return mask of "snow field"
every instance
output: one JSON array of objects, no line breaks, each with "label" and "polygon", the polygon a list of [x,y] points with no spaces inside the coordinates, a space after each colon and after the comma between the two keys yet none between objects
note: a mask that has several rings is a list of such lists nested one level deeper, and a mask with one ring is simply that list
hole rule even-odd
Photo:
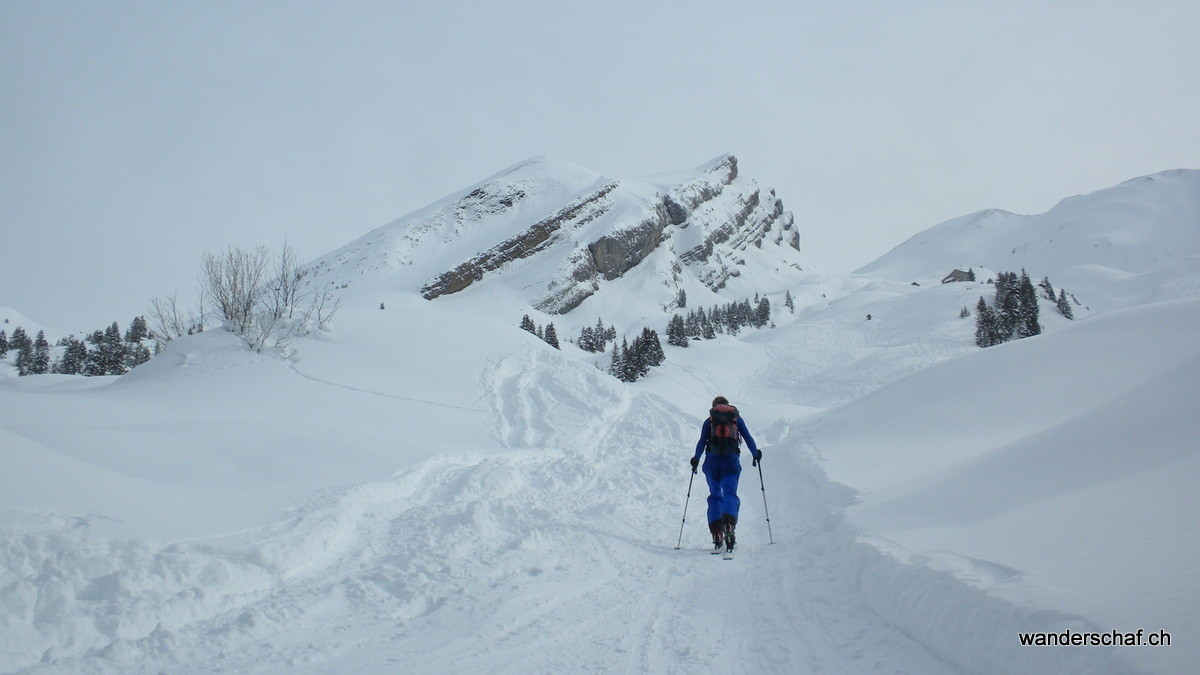
[{"label": "snow field", "polygon": [[[161,546],[91,537],[83,526],[70,537],[42,538],[36,529],[6,532],[5,618],[22,631],[4,650],[8,667],[107,672],[156,669],[277,671],[303,667],[385,673],[398,667],[443,670],[576,670],[586,668],[666,670],[780,669],[791,663],[832,664],[861,660],[871,668],[900,662],[927,673],[943,668],[934,657],[891,630],[849,592],[836,570],[817,565],[795,580],[791,558],[818,558],[787,524],[777,529],[778,547],[762,548],[764,523],[756,523],[752,489],[746,489],[742,556],[728,564],[691,547],[704,538],[702,482],[695,485],[685,551],[674,551],[670,540],[681,512],[687,454],[678,448],[695,434],[695,420],[654,395],[631,393],[594,369],[543,350],[532,350],[492,363],[480,378],[504,451],[441,453],[387,480],[326,491],[299,505],[282,522],[234,535]],[[817,498],[803,497],[805,509],[827,509]],[[604,411],[590,421],[579,412]]]},{"label": "snow field", "polygon": [[[1200,355],[1194,336],[1200,321],[1200,301],[1193,299],[1112,312],[1040,337],[1013,342],[928,368],[844,407],[814,416],[804,426],[805,441],[821,456],[831,478],[859,488],[862,501],[848,510],[849,521],[902,560],[950,561],[945,570],[988,592],[1005,618],[1000,635],[1008,636],[1048,618],[1091,625],[1098,631],[1167,630],[1179,636],[1198,632],[1195,561],[1200,553],[1192,534],[1200,525],[1200,503],[1194,488],[1200,475],[1199,426],[1193,413]],[[1124,649],[1117,657],[1157,671],[1176,672],[1196,656],[1196,646],[1185,638],[1168,649]],[[886,577],[879,590],[904,588],[916,605],[944,603],[944,591],[930,589],[936,600],[921,597],[919,581],[930,573],[914,570],[911,585]],[[1029,655],[1010,643],[979,663],[1018,663]],[[942,628],[909,632],[932,646],[935,637],[955,634]],[[883,609],[883,602],[874,605],[899,626],[906,619]],[[978,572],[982,568],[1005,571],[999,576]]]},{"label": "snow field", "polygon": [[[408,217],[425,224],[410,231],[389,225],[326,257],[348,287],[333,330],[309,336],[274,354],[256,354],[220,331],[178,340],[162,355],[123,378],[0,377],[0,670],[26,672],[634,671],[1183,672],[1197,659],[1197,530],[1200,430],[1194,416],[1200,312],[1193,172],[1169,172],[1068,201],[1041,217],[985,212],[940,225],[868,267],[872,275],[821,275],[783,246],[721,252],[738,272],[718,296],[699,283],[717,267],[675,267],[655,255],[562,318],[529,310],[530,284],[553,275],[559,261],[536,256],[488,275],[487,282],[430,303],[410,293],[431,272],[404,254],[427,249],[455,260],[479,251],[473,227],[494,221],[488,237],[504,238],[535,209],[552,209],[599,179],[585,170],[540,160],[488,179],[489,189],[455,207],[470,189]],[[625,336],[647,325],[662,330],[676,286],[687,290],[690,308],[767,293],[778,328],[667,348],[668,363],[626,386],[596,370],[608,357],[552,348],[514,326],[525,311],[566,338],[601,317]],[[770,547],[755,468],[744,467],[738,556],[730,563],[708,555],[703,479],[694,483],[681,552],[674,550],[699,420],[717,393],[739,405],[762,448],[775,545]],[[994,289],[982,283],[937,284],[948,269],[975,263],[1049,276],[1083,301],[1072,324],[1042,304],[1044,335],[980,351],[972,346],[973,321],[957,314]],[[1016,632],[1169,629],[1177,643],[1166,649],[1020,648]],[[626,198],[644,198],[653,184],[628,183]],[[794,315],[781,308],[785,289],[798,301]],[[712,202],[737,210],[733,191]]]},{"label": "snow field", "polygon": [[[1034,494],[1028,508],[1010,498],[1038,484],[1036,461],[998,484],[937,481],[973,454],[925,451],[1025,444],[1017,413],[1043,409],[1039,430],[1093,413],[1107,395],[1153,401],[1135,387],[1159,388],[1185,406],[1188,370],[1171,382],[1154,379],[1189,359],[1195,302],[1163,305],[1052,328],[1051,334],[976,353],[955,311],[975,288],[851,283],[823,303],[799,308],[793,323],[670,350],[668,364],[630,388],[508,324],[393,295],[386,309],[347,307],[334,333],[300,341],[282,358],[254,355],[220,334],[198,336],[125,378],[77,392],[32,377],[6,396],[6,432],[29,449],[27,469],[49,485],[62,469],[37,458],[58,454],[78,467],[72,495],[22,493],[4,514],[4,667],[57,671],[200,670],[526,670],[898,670],[912,672],[1021,669],[1030,672],[1125,669],[1156,654],[1015,648],[1015,630],[1130,627],[1144,618],[1168,617],[1168,629],[1188,625],[1187,608],[1159,603],[1128,614],[1127,590],[1142,602],[1178,590],[1186,555],[1140,587],[1111,583],[1114,537],[1093,527],[1092,567],[1061,551],[1088,551],[1085,544],[1041,539],[1027,525],[1045,499],[1056,512],[1085,511],[1044,535],[1061,538],[1105,503],[1167,505],[1141,497],[1171,483],[1141,472],[1118,493],[1111,478],[1088,487],[1061,473],[1062,488]],[[707,556],[703,480],[694,483],[682,551],[673,551],[700,413],[717,392],[739,403],[763,449],[776,546],[767,546],[756,474],[746,463],[739,558],[728,563]],[[35,423],[47,395],[63,410],[95,418],[71,433]],[[1139,538],[1136,515],[1126,525],[1121,559],[1139,565],[1135,547],[1174,551],[1171,537]],[[164,436],[188,436],[207,425],[218,435],[154,458]],[[1088,605],[1064,580],[1074,575],[1110,589]],[[1013,522],[988,516],[974,529],[937,520],[990,508]],[[823,400],[852,400],[858,402],[803,420]],[[1000,414],[1013,386],[1034,398]],[[1159,349],[1130,352],[1151,325]],[[1187,492],[1177,492],[1176,523],[1192,512]],[[1097,431],[1119,439],[1123,417],[1100,409],[1117,424]],[[483,343],[463,340],[494,324]],[[1010,558],[1036,540],[1029,556]],[[128,446],[142,461],[124,462]],[[1163,655],[1187,659],[1186,647]],[[1197,434],[1180,426],[1181,443]]]}]

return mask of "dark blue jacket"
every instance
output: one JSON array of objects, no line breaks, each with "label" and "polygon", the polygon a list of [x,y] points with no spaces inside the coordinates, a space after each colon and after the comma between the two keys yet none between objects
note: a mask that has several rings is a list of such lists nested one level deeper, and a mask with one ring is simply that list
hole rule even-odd
[{"label": "dark blue jacket", "polygon": [[[711,418],[706,418],[703,423],[702,427],[701,436],[696,447],[694,458],[699,459],[704,452],[711,434]],[[745,441],[751,452],[752,456],[757,457],[760,455],[754,440],[750,434],[744,421],[740,415],[737,418],[737,424],[740,435]]]}]

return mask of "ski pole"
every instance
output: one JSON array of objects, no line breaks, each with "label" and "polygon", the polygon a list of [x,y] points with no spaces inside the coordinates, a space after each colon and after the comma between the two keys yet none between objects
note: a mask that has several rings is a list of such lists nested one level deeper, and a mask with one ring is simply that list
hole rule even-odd
[{"label": "ski pole", "polygon": [[770,541],[770,544],[774,544],[770,521],[769,512],[765,495],[765,485],[763,481],[763,478],[761,461],[759,461],[758,466],[760,477],[760,487],[762,492],[764,504],[764,510],[766,517]]},{"label": "ski pole", "polygon": [[684,525],[686,522],[686,515],[688,504],[690,501],[690,495],[695,475],[694,470],[689,480],[687,496],[685,500],[685,506],[680,530],[679,539],[675,548],[675,550],[679,550],[681,546],[682,536]]}]

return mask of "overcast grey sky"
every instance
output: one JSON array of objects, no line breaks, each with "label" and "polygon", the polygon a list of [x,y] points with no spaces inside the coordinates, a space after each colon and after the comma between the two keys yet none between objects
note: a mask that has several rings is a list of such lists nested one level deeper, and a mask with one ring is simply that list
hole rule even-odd
[{"label": "overcast grey sky", "polygon": [[983,207],[1040,213],[1068,195],[1100,189],[1135,176],[1173,168],[1200,168],[1200,2],[1184,2],[529,2],[19,2],[0,0],[0,225],[5,251],[0,263],[0,303],[62,330],[90,329],[143,312],[149,296],[174,290],[191,297],[202,251],[292,241],[306,260],[529,156],[548,155],[622,178],[696,166],[727,150],[739,156],[743,172],[774,188],[800,224],[804,251],[827,269],[845,272],[868,262],[918,231]]}]

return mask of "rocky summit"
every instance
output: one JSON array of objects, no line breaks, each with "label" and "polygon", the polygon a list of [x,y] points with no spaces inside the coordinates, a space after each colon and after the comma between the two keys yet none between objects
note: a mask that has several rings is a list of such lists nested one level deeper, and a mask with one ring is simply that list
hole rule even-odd
[{"label": "rocky summit", "polygon": [[546,158],[532,158],[376,230],[312,263],[313,278],[347,292],[385,287],[413,290],[430,300],[497,283],[516,290],[530,305],[550,314],[566,314],[603,289],[608,282],[631,275],[643,277],[641,287],[660,297],[664,306],[681,290],[721,290],[744,271],[747,256],[757,257],[755,268],[799,270],[809,265],[800,256],[799,234],[792,216],[774,192],[741,175],[736,157],[726,154],[692,170],[631,180],[614,179],[574,165]]}]

